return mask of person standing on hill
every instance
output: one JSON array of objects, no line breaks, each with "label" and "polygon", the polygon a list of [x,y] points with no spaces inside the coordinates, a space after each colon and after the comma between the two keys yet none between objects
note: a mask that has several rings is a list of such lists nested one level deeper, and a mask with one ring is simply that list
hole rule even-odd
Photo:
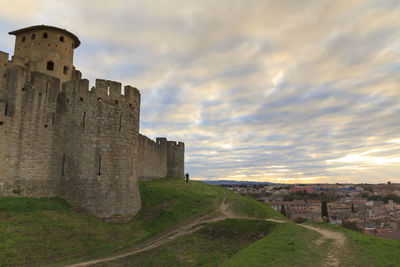
[{"label": "person standing on hill", "polygon": [[186,183],[190,182],[189,181],[189,175],[187,172],[185,176]]}]

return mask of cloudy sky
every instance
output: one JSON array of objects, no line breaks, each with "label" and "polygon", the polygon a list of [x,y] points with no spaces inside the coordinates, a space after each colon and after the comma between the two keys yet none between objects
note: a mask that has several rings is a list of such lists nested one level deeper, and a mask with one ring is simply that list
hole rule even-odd
[{"label": "cloudy sky", "polygon": [[9,31],[37,24],[47,24],[67,29],[77,35],[83,44],[76,49],[74,64],[93,85],[95,78],[114,80],[137,87],[142,93],[141,132],[150,137],[165,136],[169,139],[183,141],[186,146],[186,170],[196,179],[223,179],[310,183],[319,182],[357,182],[374,183],[400,180],[400,1],[369,1],[281,0],[277,1],[235,0],[204,0],[200,1],[178,0],[116,0],[112,1],[90,0],[47,1],[31,0],[0,0],[0,50],[13,54],[14,36],[7,35]]}]

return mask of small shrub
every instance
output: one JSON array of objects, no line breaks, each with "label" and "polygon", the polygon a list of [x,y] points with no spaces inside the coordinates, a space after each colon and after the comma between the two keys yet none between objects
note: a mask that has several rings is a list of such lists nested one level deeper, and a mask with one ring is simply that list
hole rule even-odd
[{"label": "small shrub", "polygon": [[356,222],[346,221],[345,221],[342,223],[342,227],[344,227],[351,230],[361,232],[363,232],[361,228],[358,226]]},{"label": "small shrub", "polygon": [[20,194],[21,193],[19,189],[14,189],[12,192],[15,194]]},{"label": "small shrub", "polygon": [[295,223],[299,224],[303,223],[307,221],[307,219],[303,217],[296,217],[294,220]]}]

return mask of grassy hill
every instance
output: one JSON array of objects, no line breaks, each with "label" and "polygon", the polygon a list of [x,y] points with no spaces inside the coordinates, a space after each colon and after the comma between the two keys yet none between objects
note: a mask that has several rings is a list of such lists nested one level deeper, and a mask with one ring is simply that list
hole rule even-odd
[{"label": "grassy hill", "polygon": [[[100,266],[117,266],[130,265],[153,266],[308,266],[324,266],[333,246],[332,240],[323,238],[319,233],[292,223],[279,223],[263,220],[269,218],[285,220],[283,216],[262,203],[242,196],[220,187],[198,182],[185,183],[182,179],[169,178],[148,182],[141,182],[140,187],[143,206],[138,215],[127,224],[112,224],[75,212],[61,199],[41,199],[8,197],[0,198],[0,266],[60,266],[135,250],[173,230],[197,220],[218,217],[221,202],[225,196],[231,211],[242,219],[228,219],[206,224],[197,231],[189,233],[153,249],[114,261],[98,264]],[[330,225],[314,224],[314,226],[342,232],[348,239],[342,253],[344,266],[397,266],[400,261],[400,242],[375,238]]]},{"label": "grassy hill", "polygon": [[234,206],[234,211],[243,216],[252,216],[256,213],[259,218],[280,217],[280,215],[261,203],[245,198],[219,187],[198,182],[184,183],[182,179],[168,178],[154,181],[140,183],[140,188],[143,206],[138,215],[128,223],[116,225],[92,218],[83,214],[76,213],[61,199],[43,199],[8,197],[0,198],[0,266],[27,265],[41,265],[51,262],[67,263],[99,257],[108,254],[119,252],[145,242],[162,234],[203,216],[214,216],[226,190],[227,202]]}]

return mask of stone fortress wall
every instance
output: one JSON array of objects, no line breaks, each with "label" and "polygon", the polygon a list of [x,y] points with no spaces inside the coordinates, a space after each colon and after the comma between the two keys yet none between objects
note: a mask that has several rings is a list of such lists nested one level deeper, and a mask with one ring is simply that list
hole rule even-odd
[{"label": "stone fortress wall", "polygon": [[165,138],[158,138],[154,141],[147,137],[140,134],[139,137],[139,180],[149,180],[156,178],[168,176],[177,177],[184,177],[184,143],[181,142],[177,143],[174,141],[169,141]]},{"label": "stone fortress wall", "polygon": [[[11,195],[18,195],[36,197],[62,197],[75,207],[83,210],[94,216],[112,221],[123,221],[129,219],[139,211],[141,204],[138,182],[138,178],[145,180],[169,176],[184,177],[184,144],[169,141],[165,138],[158,138],[155,142],[139,133],[140,93],[135,87],[125,86],[123,96],[121,83],[97,79],[95,86],[89,90],[89,81],[81,78],[81,73],[71,66],[70,80],[61,84],[57,76],[64,75],[61,69],[52,69],[59,74],[54,76],[41,71],[38,65],[46,66],[46,59],[36,61],[31,58],[14,55],[10,62],[6,53],[0,51],[0,196]],[[56,36],[70,36],[63,30],[59,29]],[[48,39],[52,38],[47,25],[40,29],[49,33]],[[23,35],[28,35],[23,31],[16,36],[17,40]],[[71,41],[65,37],[64,42]]]}]

